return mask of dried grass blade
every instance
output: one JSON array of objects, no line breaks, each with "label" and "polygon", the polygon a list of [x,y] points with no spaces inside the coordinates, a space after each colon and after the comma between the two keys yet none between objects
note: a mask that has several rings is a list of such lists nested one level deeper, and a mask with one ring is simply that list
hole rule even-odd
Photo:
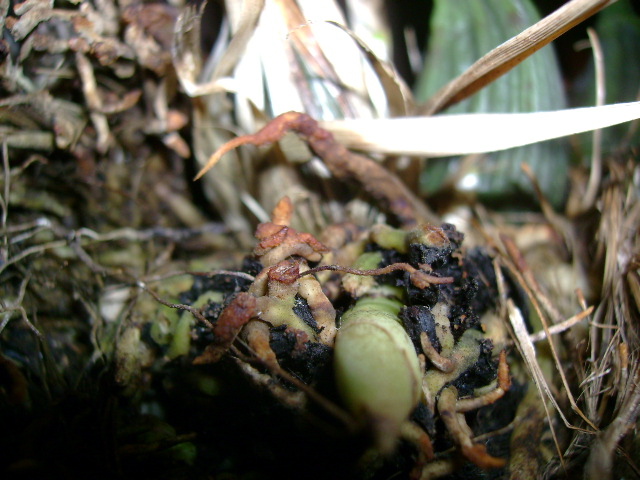
[{"label": "dried grass blade", "polygon": [[[200,46],[201,30],[201,20],[203,11],[206,4],[204,3],[198,7],[191,5],[185,8],[178,17],[175,26],[172,47],[172,56],[174,65],[179,81],[188,96],[196,96],[204,94],[199,89],[207,92],[207,88],[198,84],[198,77],[202,69],[202,54]],[[212,89],[211,85],[208,89]]]},{"label": "dried grass blade", "polygon": [[541,48],[549,43],[559,36],[607,6],[617,0],[572,0],[551,14],[488,53],[481,58],[458,77],[445,86],[432,97],[420,111],[422,114],[432,115],[468,97],[508,71]]},{"label": "dried grass blade", "polygon": [[202,64],[201,60],[202,56],[200,46],[202,16],[206,2],[198,6],[189,6],[183,10],[176,23],[172,53],[174,65],[180,82],[186,93],[192,97],[207,95],[212,93],[228,91],[228,86],[220,80],[230,75],[243,54],[249,40],[253,34],[264,5],[264,0],[244,0],[243,8],[233,36],[207,82],[201,83]]},{"label": "dried grass blade", "polygon": [[[582,205],[583,210],[586,211],[594,205],[599,190],[602,173],[602,131],[599,129],[593,131],[591,165],[590,174],[587,189],[585,193]],[[595,101],[597,106],[601,106],[605,104],[606,95],[605,70],[604,54],[600,40],[595,30],[590,27],[587,31],[592,50],[596,77],[596,97]]]},{"label": "dried grass blade", "polygon": [[607,428],[601,432],[591,446],[590,452],[585,469],[585,474],[584,478],[590,480],[604,480],[612,478],[613,470],[614,453],[619,442],[635,424],[637,419],[640,414],[640,369],[636,368],[635,375],[635,382],[632,382],[633,386],[633,390],[628,396],[622,407],[620,412]]},{"label": "dried grass blade", "polygon": [[[318,114],[325,118],[328,105],[317,106],[318,96],[314,91],[314,76],[337,85],[343,85],[338,66],[333,64],[328,56],[329,50],[327,46],[323,46],[316,30],[312,27],[313,22],[307,19],[306,14],[298,2],[291,0],[280,0],[276,2],[280,10],[282,19],[286,27],[291,50],[289,52],[291,73],[283,72],[284,77],[290,76],[295,89],[301,93],[301,99],[307,111],[311,112],[317,110]],[[344,92],[340,88],[335,94],[335,101],[341,116],[354,117],[358,116]],[[271,91],[275,86],[270,86]]]},{"label": "dried grass blade", "polygon": [[[593,313],[594,307],[590,305],[588,308],[564,321],[553,325],[548,328],[549,335],[555,335],[569,329],[582,321]],[[530,335],[531,341],[536,342],[546,339],[547,335],[546,331],[542,330]]]},{"label": "dried grass blade", "polygon": [[516,339],[516,343],[532,376],[541,397],[554,441],[561,463],[564,464],[564,460],[562,454],[557,436],[551,420],[551,415],[544,397],[548,397],[567,426],[571,426],[554,397],[547,383],[541,368],[536,357],[536,353],[535,348],[529,337],[523,316],[511,299],[507,299],[506,303],[509,320],[514,332]]},{"label": "dried grass blade", "polygon": [[[572,392],[561,362],[559,353],[552,337],[549,324],[542,309],[543,307],[553,319],[555,324],[561,322],[561,317],[559,313],[543,292],[532,273],[523,256],[511,239],[505,235],[501,235],[501,239],[511,260],[516,268],[511,270],[527,294],[541,321],[556,368],[559,374],[567,396],[572,408],[594,431],[598,431],[598,427],[586,416],[578,406]],[[568,428],[574,428],[567,421],[563,414],[562,416]],[[528,342],[532,341],[530,337],[527,337]]]},{"label": "dried grass blade", "polygon": [[244,0],[241,14],[237,24],[233,28],[234,34],[224,54],[217,65],[212,75],[213,80],[230,75],[238,62],[241,59],[247,45],[257,25],[261,13],[264,7],[265,0]]},{"label": "dried grass blade", "polygon": [[640,118],[640,101],[602,106],[541,112],[510,114],[467,114],[426,117],[412,117],[389,119],[375,119],[339,120],[322,122],[322,127],[332,132],[337,139],[347,147],[367,151],[399,155],[403,154],[436,157],[497,151],[616,125]]},{"label": "dried grass blade", "polygon": [[380,82],[385,94],[391,116],[402,116],[410,114],[414,109],[414,100],[410,89],[392,65],[380,59],[367,44],[352,31],[343,25],[332,21],[326,23],[334,25],[347,33],[355,42],[367,59],[375,72]]}]

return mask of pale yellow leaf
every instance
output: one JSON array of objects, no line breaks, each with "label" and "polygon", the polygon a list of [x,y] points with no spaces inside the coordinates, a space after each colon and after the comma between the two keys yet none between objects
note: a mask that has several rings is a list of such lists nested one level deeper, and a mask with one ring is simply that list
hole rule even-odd
[{"label": "pale yellow leaf", "polygon": [[556,111],[509,114],[467,114],[387,119],[352,119],[321,122],[322,127],[332,132],[341,143],[350,148],[366,151],[398,155],[402,154],[434,157],[497,151],[616,125],[640,118],[640,102],[627,103]]}]

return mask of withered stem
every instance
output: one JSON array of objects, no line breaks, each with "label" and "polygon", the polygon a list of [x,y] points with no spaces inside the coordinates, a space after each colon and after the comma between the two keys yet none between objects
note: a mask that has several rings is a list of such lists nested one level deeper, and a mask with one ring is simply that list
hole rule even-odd
[{"label": "withered stem", "polygon": [[412,275],[419,274],[420,279],[432,284],[449,284],[454,282],[453,277],[438,277],[417,269],[407,263],[395,263],[385,267],[374,269],[363,270],[339,265],[324,265],[316,267],[300,273],[299,277],[310,274],[314,274],[323,271],[337,271],[350,274],[365,276],[374,276],[383,275],[400,270],[406,271]]},{"label": "withered stem", "polygon": [[218,149],[196,176],[194,180],[198,179],[218,162],[224,154],[242,145],[248,144],[256,146],[262,146],[278,141],[289,131],[296,132],[307,142],[309,146],[325,163],[333,175],[340,180],[354,180],[369,194],[379,201],[405,225],[414,225],[420,222],[435,220],[435,216],[416,195],[411,192],[401,179],[381,165],[370,158],[351,152],[336,140],[330,132],[321,128],[316,120],[306,114],[297,112],[287,112],[273,119],[262,129],[256,133],[234,138]]}]

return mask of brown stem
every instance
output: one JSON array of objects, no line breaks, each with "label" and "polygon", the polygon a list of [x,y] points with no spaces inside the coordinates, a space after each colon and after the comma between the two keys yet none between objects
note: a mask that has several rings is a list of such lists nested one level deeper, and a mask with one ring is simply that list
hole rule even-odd
[{"label": "brown stem", "polygon": [[402,270],[409,273],[413,284],[419,288],[425,288],[430,285],[437,284],[449,284],[454,282],[454,277],[438,277],[417,269],[407,263],[395,263],[384,267],[375,269],[363,270],[337,265],[325,265],[316,267],[300,273],[299,277],[305,275],[317,273],[323,271],[337,271],[349,274],[368,276],[373,276],[384,275],[395,271]]},{"label": "brown stem", "polygon": [[429,220],[434,220],[434,216],[421,201],[407,187],[398,177],[379,164],[367,157],[353,153],[337,142],[331,133],[321,128],[313,118],[303,113],[289,112],[276,117],[257,133],[235,138],[225,144],[211,156],[209,160],[195,178],[197,180],[207,171],[214,166],[224,154],[241,145],[248,144],[260,146],[278,141],[289,131],[294,131],[307,141],[310,147],[325,163],[333,175],[340,180],[354,180],[362,186],[366,192],[382,203],[384,207],[391,211],[403,225],[412,225]]}]

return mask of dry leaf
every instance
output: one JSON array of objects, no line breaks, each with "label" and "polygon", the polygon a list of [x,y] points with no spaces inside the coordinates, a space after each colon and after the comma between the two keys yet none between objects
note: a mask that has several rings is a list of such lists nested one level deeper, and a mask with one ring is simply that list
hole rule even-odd
[{"label": "dry leaf", "polygon": [[617,0],[572,0],[518,35],[512,38],[488,53],[477,61],[463,73],[440,90],[420,109],[420,113],[427,115],[432,115],[470,96],[520,63],[545,45],[605,7]]},{"label": "dry leaf", "polygon": [[496,151],[603,128],[634,120],[640,118],[640,102],[627,103],[566,110],[512,114],[467,114],[426,117],[411,117],[391,119],[369,119],[324,121],[321,126],[333,133],[341,143],[350,148],[380,153],[417,155],[433,157]]}]

